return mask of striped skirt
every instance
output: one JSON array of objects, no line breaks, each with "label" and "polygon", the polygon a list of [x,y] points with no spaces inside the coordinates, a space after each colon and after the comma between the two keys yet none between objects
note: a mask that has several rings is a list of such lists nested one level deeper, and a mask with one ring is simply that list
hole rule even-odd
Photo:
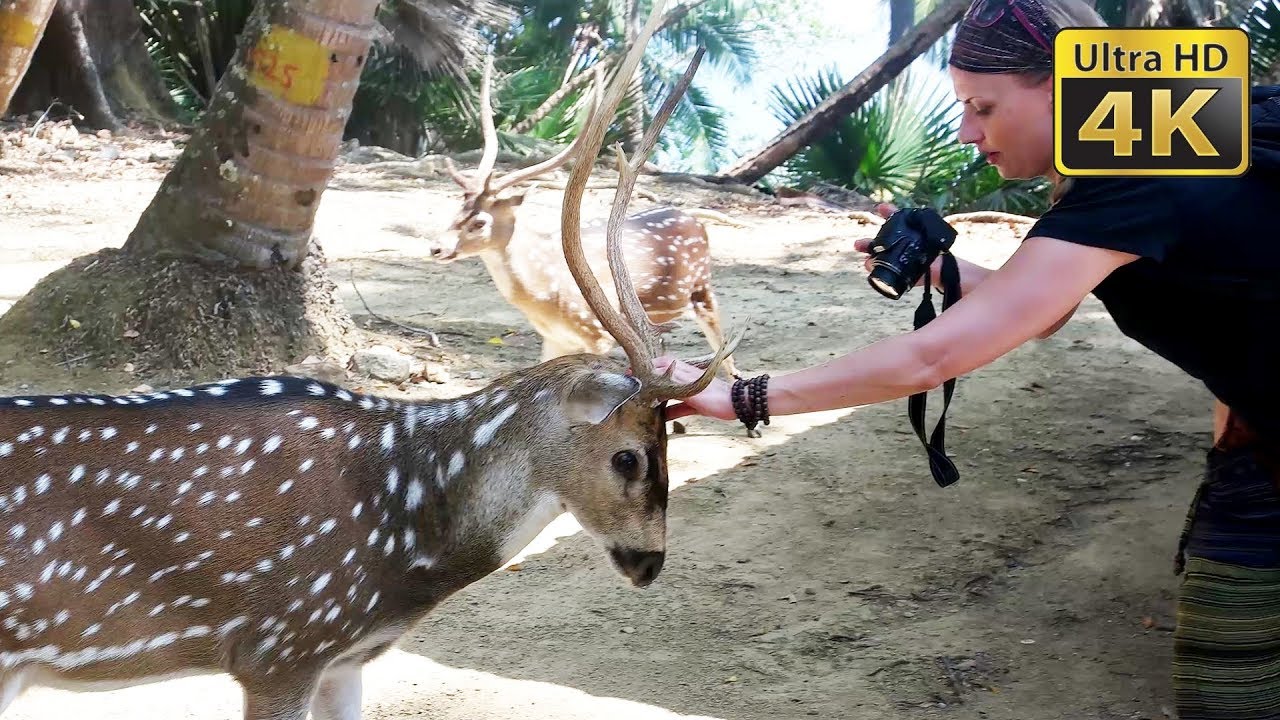
[{"label": "striped skirt", "polygon": [[1219,447],[1209,451],[1207,475],[1191,506],[1178,557],[1178,569],[1184,573],[1178,601],[1172,680],[1179,720],[1280,720],[1280,493],[1272,471],[1260,463],[1254,452],[1244,448],[1225,450]]}]

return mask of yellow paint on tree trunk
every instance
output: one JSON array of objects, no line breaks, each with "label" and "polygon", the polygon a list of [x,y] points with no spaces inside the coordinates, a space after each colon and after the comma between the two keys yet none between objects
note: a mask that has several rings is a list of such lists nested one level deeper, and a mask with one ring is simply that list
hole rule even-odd
[{"label": "yellow paint on tree trunk", "polygon": [[289,102],[301,105],[313,105],[322,95],[329,73],[331,51],[320,43],[288,28],[273,25],[259,40],[251,54],[250,81],[255,86]]},{"label": "yellow paint on tree trunk", "polygon": [[0,46],[4,45],[28,48],[34,46],[39,32],[39,26],[24,15],[13,11],[0,9]]}]

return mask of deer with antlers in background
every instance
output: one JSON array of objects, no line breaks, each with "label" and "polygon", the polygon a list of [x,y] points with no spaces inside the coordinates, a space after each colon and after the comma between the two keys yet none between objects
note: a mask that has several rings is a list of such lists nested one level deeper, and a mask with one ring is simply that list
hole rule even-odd
[{"label": "deer with antlers in background", "polygon": [[[596,355],[566,356],[501,377],[483,390],[445,401],[411,402],[370,396],[306,378],[262,377],[229,380],[143,395],[71,395],[0,397],[0,711],[31,685],[98,690],[193,674],[227,673],[243,687],[245,720],[356,720],[361,716],[361,669],[448,596],[503,566],[561,512],[570,511],[635,586],[651,584],[665,562],[668,487],[664,403],[702,391],[742,336],[721,345],[699,380],[682,386],[652,369],[658,335],[643,311],[621,258],[618,227],[608,232],[608,255],[622,300],[615,310],[586,264],[580,237],[579,208],[588,173],[577,172],[564,196],[561,242],[588,304],[630,360]],[[582,143],[580,168],[589,168],[603,140],[603,130],[661,15],[659,0]],[[643,161],[670,110],[659,117],[636,160]],[[625,208],[631,183],[622,182],[616,207]],[[683,93],[700,53],[675,93]]]},{"label": "deer with antlers in background", "polygon": [[[464,191],[463,205],[446,232],[434,240],[428,252],[440,264],[478,255],[505,300],[521,311],[542,339],[541,361],[578,352],[603,354],[615,347],[615,341],[590,310],[557,250],[555,236],[517,225],[516,213],[526,197],[516,186],[567,164],[576,154],[583,135],[553,157],[497,177],[494,168],[499,147],[490,100],[492,58],[485,65],[480,92],[481,122],[485,145],[478,167],[468,179],[446,158],[448,173]],[[649,319],[664,328],[690,310],[714,351],[724,343],[717,297],[711,285],[711,255],[708,235],[700,219],[732,224],[731,220],[712,210],[658,207],[627,217],[620,228],[625,263],[637,283],[637,293]],[[588,262],[599,282],[610,283],[604,251],[604,223],[588,224]],[[738,371],[731,356],[723,364],[727,374],[736,375]],[[599,106],[600,81],[597,73],[595,106]]]}]

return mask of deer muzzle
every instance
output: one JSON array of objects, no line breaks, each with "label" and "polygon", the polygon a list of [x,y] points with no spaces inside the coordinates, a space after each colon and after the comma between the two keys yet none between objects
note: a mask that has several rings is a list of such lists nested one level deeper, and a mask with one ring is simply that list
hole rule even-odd
[{"label": "deer muzzle", "polygon": [[451,242],[440,240],[432,243],[429,247],[429,254],[432,259],[439,263],[447,263],[457,259],[458,253],[458,246],[456,242]]},{"label": "deer muzzle", "polygon": [[613,561],[622,574],[628,578],[635,587],[646,587],[654,581],[660,572],[665,562],[665,551],[648,551],[614,547],[609,551]]}]

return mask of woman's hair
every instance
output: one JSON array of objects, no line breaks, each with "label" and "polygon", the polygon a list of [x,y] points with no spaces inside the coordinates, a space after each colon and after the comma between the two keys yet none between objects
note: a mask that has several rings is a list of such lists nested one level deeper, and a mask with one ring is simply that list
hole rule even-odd
[{"label": "woman's hair", "polygon": [[1068,27],[1103,27],[1107,24],[1092,7],[1082,0],[974,0],[958,26],[949,61],[951,65],[963,70],[980,73],[1010,73],[1025,77],[1031,85],[1052,77],[1053,41],[1059,30]]}]

